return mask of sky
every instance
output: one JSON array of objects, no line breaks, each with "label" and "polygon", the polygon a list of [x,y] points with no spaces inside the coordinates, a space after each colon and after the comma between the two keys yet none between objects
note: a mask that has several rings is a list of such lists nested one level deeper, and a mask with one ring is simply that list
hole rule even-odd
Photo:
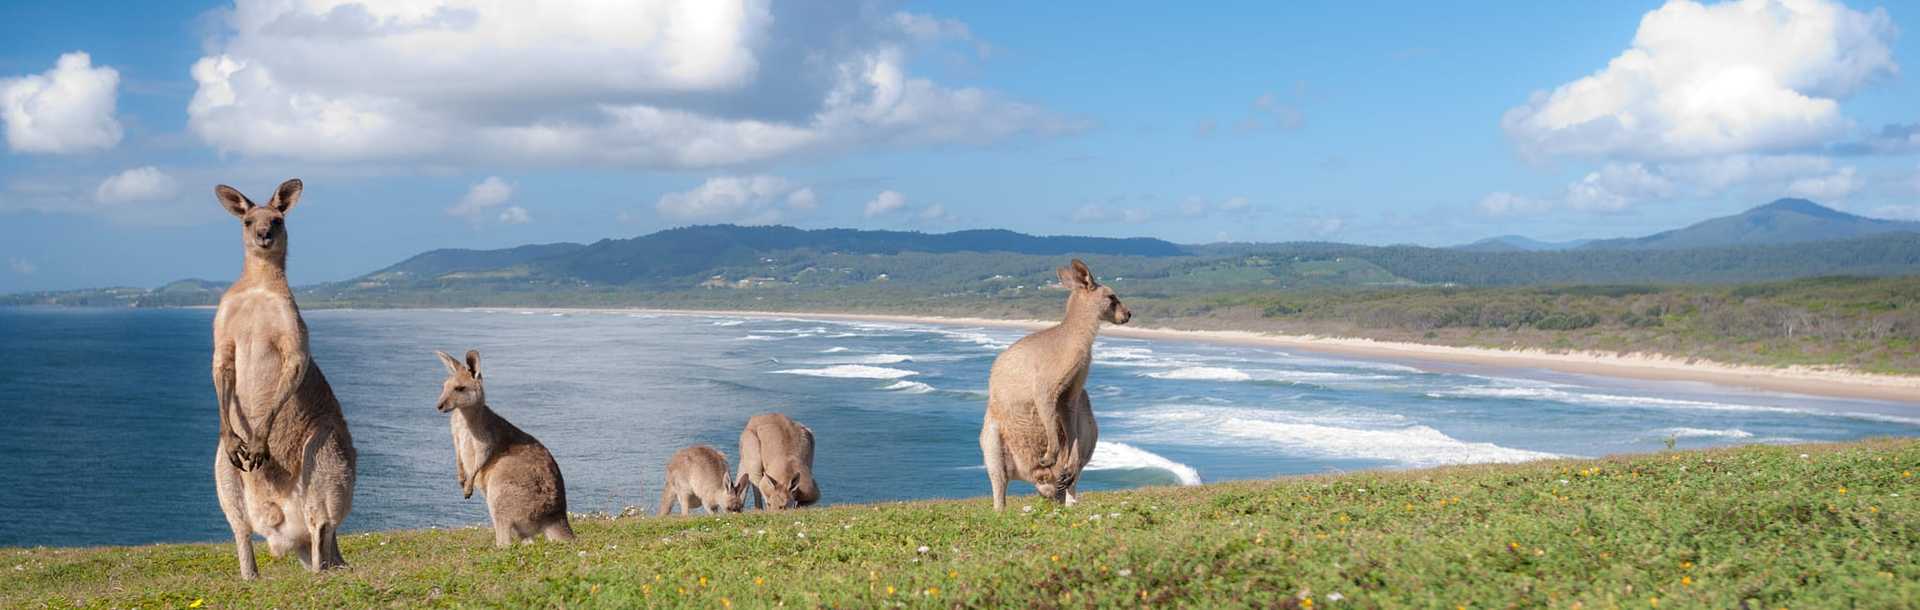
[{"label": "sky", "polygon": [[0,292],[122,285],[153,287],[178,278],[232,279],[240,269],[239,227],[211,194],[225,183],[264,203],[283,179],[302,178],[306,192],[288,218],[294,284],[347,279],[424,251],[632,237],[671,227],[722,222],[931,231],[1001,227],[1030,233],[1157,237],[1183,243],[1310,240],[1451,245],[1509,233],[1550,240],[1645,235],[1794,195],[1867,216],[1920,220],[1920,88],[1906,71],[1920,69],[1919,3],[1804,0],[1543,3],[1251,2],[1184,7],[1169,3],[771,3],[759,0],[516,3],[475,0],[240,0],[234,3],[0,2]]}]

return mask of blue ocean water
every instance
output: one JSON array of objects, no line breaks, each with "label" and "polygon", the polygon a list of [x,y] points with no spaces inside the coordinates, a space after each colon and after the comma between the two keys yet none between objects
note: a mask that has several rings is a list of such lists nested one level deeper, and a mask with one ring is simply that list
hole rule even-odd
[{"label": "blue ocean water", "polygon": [[[460,498],[447,419],[432,408],[445,371],[431,351],[481,350],[490,401],[496,410],[545,442],[561,462],[572,510],[617,512],[626,506],[653,507],[669,455],[688,444],[709,443],[734,456],[740,427],[754,413],[779,410],[812,427],[818,438],[816,471],[827,504],[980,495],[988,491],[977,442],[989,364],[1021,332],[995,328],[622,312],[478,310],[306,311],[314,354],[343,403],[360,455],[359,483],[347,531],[465,525],[485,521],[483,503]],[[1654,451],[1672,437],[1683,447],[1920,435],[1920,402],[1861,401],[1756,392],[1694,383],[1634,381],[1526,370],[1363,360],[1301,352],[1203,343],[1102,338],[1089,383],[1102,438],[1083,486],[1098,489],[1312,473]],[[129,544],[228,539],[210,481],[217,423],[209,377],[211,310],[0,309],[0,546]]]}]

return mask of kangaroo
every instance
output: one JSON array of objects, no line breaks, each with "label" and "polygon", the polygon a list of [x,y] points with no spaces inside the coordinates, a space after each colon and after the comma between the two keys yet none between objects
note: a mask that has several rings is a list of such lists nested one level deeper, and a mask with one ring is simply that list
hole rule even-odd
[{"label": "kangaroo", "polygon": [[549,541],[570,541],[574,539],[567,513],[564,481],[558,465],[547,449],[536,439],[495,413],[487,403],[477,351],[469,350],[463,363],[444,352],[435,352],[449,372],[435,408],[442,413],[451,413],[451,431],[456,454],[456,473],[465,499],[478,490],[483,492],[494,528],[496,546],[507,547],[518,541],[531,541],[536,534],[544,534]]},{"label": "kangaroo", "polygon": [[657,514],[663,516],[668,515],[674,501],[679,501],[681,515],[687,515],[694,506],[703,506],[710,515],[723,511],[737,513],[743,510],[745,481],[734,482],[728,478],[726,455],[711,446],[699,445],[678,450],[670,459]]},{"label": "kangaroo", "polygon": [[[1057,269],[1057,275],[1069,294],[1062,323],[1036,332],[1016,342],[996,358],[990,370],[988,404],[981,433],[980,442],[992,490],[995,510],[1004,510],[1008,478],[1030,481],[1041,495],[1070,506],[1077,503],[1077,478],[1094,451],[1098,434],[1085,384],[1091,362],[1092,346],[1101,321],[1126,325],[1132,314],[1109,287],[1098,284],[1084,262],[1075,258],[1070,265]],[[1060,459],[1063,444],[1068,450],[1064,460]]]},{"label": "kangaroo", "polygon": [[259,206],[231,186],[217,185],[214,194],[225,210],[243,222],[243,272],[222,297],[214,319],[212,377],[219,409],[219,438],[213,463],[218,502],[233,533],[242,579],[258,578],[252,536],[264,536],[273,557],[295,549],[300,562],[313,572],[347,566],[337,543],[338,528],[350,511],[355,484],[357,456],[341,407],[309,350],[308,333],[285,275],[288,244],[284,216],[299,200],[304,186],[300,180],[291,178],[278,187],[267,205]]},{"label": "kangaroo", "polygon": [[819,501],[820,493],[811,472],[814,450],[814,436],[810,429],[780,413],[767,413],[751,417],[740,437],[740,463],[734,487],[744,491],[747,483],[753,484],[755,509],[763,509],[768,504],[778,510],[811,505]]}]

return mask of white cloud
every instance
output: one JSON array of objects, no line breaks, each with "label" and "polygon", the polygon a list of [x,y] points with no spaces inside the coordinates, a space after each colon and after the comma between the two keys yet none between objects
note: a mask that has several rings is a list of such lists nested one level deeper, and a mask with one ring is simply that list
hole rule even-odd
[{"label": "white cloud", "polygon": [[1672,196],[1675,188],[1671,180],[1648,169],[1646,165],[1639,163],[1609,163],[1568,186],[1565,201],[1568,207],[1576,210],[1609,212],[1624,210],[1636,202]]},{"label": "white cloud", "polygon": [[1179,211],[1182,215],[1192,218],[1199,218],[1209,216],[1216,213],[1233,214],[1248,212],[1253,209],[1250,200],[1243,196],[1232,196],[1215,203],[1199,196],[1194,196],[1184,199],[1179,206]]},{"label": "white cloud", "polygon": [[189,125],[201,138],[222,150],[251,155],[323,160],[431,159],[515,165],[593,164],[656,168],[699,168],[737,165],[797,154],[931,143],[983,143],[1015,135],[1076,129],[1079,124],[980,89],[945,87],[907,73],[908,50],[915,44],[972,39],[964,24],[922,15],[869,13],[854,5],[810,8],[785,20],[763,0],[658,0],[572,8],[560,2],[498,3],[464,0],[338,4],[330,0],[241,0],[227,20],[225,36],[191,71],[199,87],[189,107]]},{"label": "white cloud", "polygon": [[530,214],[525,208],[518,206],[510,206],[501,211],[498,217],[498,221],[505,224],[525,224],[531,222]]},{"label": "white cloud", "polygon": [[905,206],[906,201],[903,195],[895,191],[886,190],[879,193],[871,200],[866,203],[864,209],[864,215],[869,218],[890,214],[900,210]]},{"label": "white cloud", "polygon": [[1789,182],[1784,191],[1786,195],[1828,202],[1844,201],[1850,196],[1864,187],[1863,179],[1857,176],[1857,170],[1852,167],[1841,167],[1828,174],[1800,177]]},{"label": "white cloud", "polygon": [[[493,210],[507,203],[514,195],[514,186],[496,176],[489,176],[478,183],[474,184],[458,202],[445,210],[449,215],[465,218],[472,222],[478,223],[493,215]],[[515,206],[504,209],[496,218],[501,222],[518,224],[528,222],[531,218],[524,209]]]},{"label": "white cloud", "polygon": [[1512,216],[1529,215],[1543,213],[1552,209],[1552,203],[1506,192],[1494,192],[1483,197],[1477,205],[1478,210],[1483,214],[1490,216]]},{"label": "white cloud", "polygon": [[19,258],[9,258],[8,263],[9,269],[16,274],[23,275],[31,275],[37,272],[37,266],[30,261]]},{"label": "white cloud", "polygon": [[95,201],[104,204],[110,204],[159,200],[174,197],[178,192],[178,181],[152,165],[127,170],[103,180],[95,190]]},{"label": "white cloud", "polygon": [[1524,155],[1533,158],[1568,156],[1645,160],[1666,160],[1786,150],[1820,145],[1843,133],[1850,124],[1840,113],[1838,102],[1871,82],[1898,74],[1890,45],[1897,31],[1884,9],[1858,13],[1832,0],[1742,0],[1705,5],[1689,0],[1675,0],[1643,16],[1632,45],[1600,71],[1547,92],[1536,92],[1528,102],[1505,113],[1501,126]]},{"label": "white cloud", "polygon": [[119,75],[115,69],[106,66],[94,67],[87,52],[73,52],[62,55],[51,70],[44,73],[0,80],[0,118],[5,121],[8,147],[15,152],[70,154],[110,149],[122,139],[122,129],[115,117],[116,97]]},{"label": "white cloud", "polygon": [[781,220],[785,213],[811,211],[817,206],[817,199],[812,189],[793,184],[780,177],[765,175],[715,177],[688,191],[664,194],[657,201],[654,208],[663,217],[677,221],[704,222],[736,222],[753,225],[773,224]]},{"label": "white cloud", "polygon": [[1099,223],[1112,223],[1119,222],[1133,224],[1140,224],[1153,220],[1153,214],[1148,210],[1137,208],[1115,208],[1089,203],[1078,208],[1071,214],[1070,219],[1076,222]]}]

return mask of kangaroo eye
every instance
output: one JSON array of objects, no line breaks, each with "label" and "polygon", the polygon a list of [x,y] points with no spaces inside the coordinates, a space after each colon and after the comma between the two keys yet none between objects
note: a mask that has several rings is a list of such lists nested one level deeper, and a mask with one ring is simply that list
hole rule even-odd
[{"label": "kangaroo eye", "polygon": [[283,223],[281,219],[276,218],[270,222],[274,226],[279,226]]},{"label": "kangaroo eye", "polygon": [[254,221],[251,219],[247,219],[243,221],[243,225],[249,227],[253,225]]}]

